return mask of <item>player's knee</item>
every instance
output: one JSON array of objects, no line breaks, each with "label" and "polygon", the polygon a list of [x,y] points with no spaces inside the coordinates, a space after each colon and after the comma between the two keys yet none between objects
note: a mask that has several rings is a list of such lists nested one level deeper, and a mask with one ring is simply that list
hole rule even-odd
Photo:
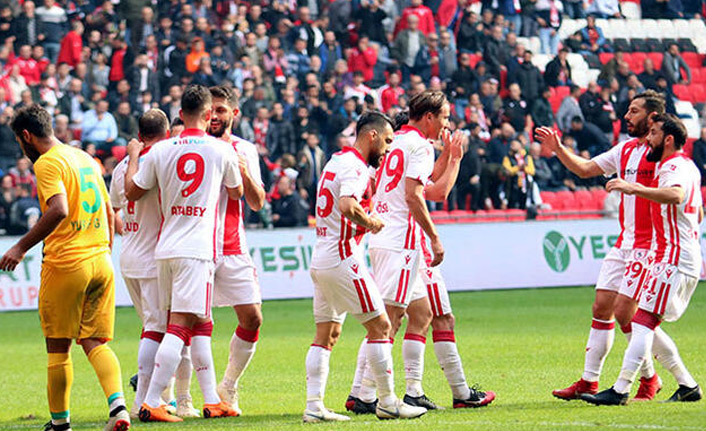
[{"label": "player's knee", "polygon": [[261,313],[251,313],[243,318],[238,324],[244,328],[251,331],[255,331],[259,330],[263,322],[263,318]]},{"label": "player's knee", "polygon": [[455,319],[454,314],[450,313],[442,316],[434,316],[431,324],[433,330],[438,331],[453,331],[455,326]]},{"label": "player's knee", "polygon": [[605,303],[597,301],[593,303],[592,310],[593,318],[601,320],[611,320],[613,317],[613,307]]},{"label": "player's knee", "polygon": [[339,327],[332,329],[332,330],[329,336],[328,345],[329,348],[333,348],[337,343],[340,338],[341,334],[341,328]]}]

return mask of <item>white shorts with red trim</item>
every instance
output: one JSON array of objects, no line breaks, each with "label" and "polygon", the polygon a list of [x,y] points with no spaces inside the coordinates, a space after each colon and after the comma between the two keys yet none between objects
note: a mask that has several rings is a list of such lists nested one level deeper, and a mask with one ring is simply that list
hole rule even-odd
[{"label": "white shorts with red trim", "polygon": [[315,323],[321,323],[330,322],[343,323],[347,313],[352,313],[362,324],[384,313],[384,305],[375,282],[362,261],[353,256],[342,261],[337,267],[322,269],[312,268],[310,272],[314,285],[314,292],[313,307]]},{"label": "white shorts with red trim", "polygon": [[443,277],[439,268],[427,266],[423,261],[419,272],[425,286],[430,303],[432,312],[434,317],[440,317],[451,313],[452,310],[448,293]]},{"label": "white shorts with red trim", "polygon": [[129,294],[135,309],[142,322],[143,330],[164,333],[166,332],[167,322],[167,310],[160,307],[160,292],[157,278],[135,278],[123,277]]},{"label": "white shorts with red trim", "polygon": [[260,287],[258,283],[257,271],[250,255],[246,253],[235,255],[225,255],[218,258],[215,265],[213,300],[213,306],[218,307],[234,306],[252,304],[260,304],[262,301]]},{"label": "white shorts with red trim", "polygon": [[406,308],[411,302],[427,297],[426,288],[419,272],[421,261],[419,250],[411,250],[405,249],[398,251],[386,249],[375,248],[369,250],[374,276],[385,304]]},{"label": "white shorts with red trim", "polygon": [[211,314],[211,306],[212,298],[214,265],[214,261],[190,258],[157,259],[158,276],[161,308],[173,312],[193,314],[201,318],[209,318]]},{"label": "white shorts with red trim", "polygon": [[679,319],[686,310],[698,283],[698,278],[680,272],[676,266],[665,263],[656,263],[651,267],[642,289],[639,304],[639,308],[648,312],[661,316],[664,321],[673,322]]},{"label": "white shorts with red trim", "polygon": [[596,285],[596,290],[609,290],[629,297],[637,301],[639,297],[640,287],[643,283],[649,268],[654,258],[654,253],[645,249],[625,250],[614,247],[608,253],[603,261]]}]

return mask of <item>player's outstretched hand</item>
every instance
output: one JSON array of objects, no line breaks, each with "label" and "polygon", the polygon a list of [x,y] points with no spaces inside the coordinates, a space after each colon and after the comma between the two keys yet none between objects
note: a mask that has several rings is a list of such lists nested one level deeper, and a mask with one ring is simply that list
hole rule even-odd
[{"label": "player's outstretched hand", "polygon": [[617,191],[631,196],[634,192],[634,188],[633,184],[627,182],[620,178],[616,178],[609,181],[606,185],[606,189],[608,192]]},{"label": "player's outstretched hand", "polygon": [[11,272],[14,271],[17,266],[22,260],[24,258],[25,252],[20,249],[17,245],[12,246],[0,260],[0,270]]},{"label": "player's outstretched hand", "polygon": [[535,136],[538,141],[544,146],[554,151],[559,147],[560,143],[560,139],[556,130],[548,127],[540,127],[535,130]]},{"label": "player's outstretched hand", "polygon": [[431,245],[433,257],[431,264],[432,267],[438,266],[443,260],[444,256],[444,249],[441,241],[438,237],[437,239],[431,241]]},{"label": "player's outstretched hand", "polygon": [[378,218],[375,214],[371,214],[369,218],[370,220],[370,224],[369,231],[373,234],[380,232],[385,225],[384,225],[383,221]]},{"label": "player's outstretched hand", "polygon": [[135,157],[135,158],[139,157],[140,152],[144,149],[144,144],[136,139],[131,139],[127,146],[127,151],[128,155],[132,158]]}]

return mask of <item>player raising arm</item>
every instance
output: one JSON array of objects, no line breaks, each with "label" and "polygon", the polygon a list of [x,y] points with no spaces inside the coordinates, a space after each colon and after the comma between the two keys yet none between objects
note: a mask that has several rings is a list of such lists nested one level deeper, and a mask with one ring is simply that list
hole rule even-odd
[{"label": "player raising arm", "polygon": [[48,354],[48,369],[47,390],[51,421],[46,428],[55,431],[70,430],[69,400],[73,378],[73,367],[70,354],[72,339],[81,345],[95,371],[109,404],[109,419],[105,431],[125,431],[131,426],[123,395],[120,366],[117,358],[106,342],[113,337],[115,308],[114,276],[110,253],[113,237],[113,212],[99,165],[86,153],[63,144],[54,137],[49,113],[38,105],[31,105],[18,110],[10,125],[24,153],[33,162],[37,180],[38,195],[43,215],[32,229],[7,251],[0,261],[0,270],[13,271],[29,249],[44,240],[39,303],[39,314]]},{"label": "player raising arm", "polygon": [[[580,398],[596,405],[622,405],[627,403],[630,388],[644,359],[651,355],[656,330],[662,321],[672,322],[678,320],[685,311],[698,282],[702,262],[699,229],[700,216],[703,203],[700,188],[700,174],[693,162],[682,151],[687,135],[686,128],[678,118],[672,115],[659,115],[654,118],[648,138],[648,143],[651,148],[650,159],[659,161],[656,177],[651,185],[629,183],[619,178],[610,181],[607,185],[608,191],[616,191],[628,196],[637,196],[650,200],[652,221],[654,227],[655,259],[644,280],[639,301],[639,308],[631,323],[633,333],[624,356],[621,372],[614,386],[595,395],[585,394]],[[668,401],[699,401],[702,397],[702,391],[685,367],[674,374],[680,386]]]}]

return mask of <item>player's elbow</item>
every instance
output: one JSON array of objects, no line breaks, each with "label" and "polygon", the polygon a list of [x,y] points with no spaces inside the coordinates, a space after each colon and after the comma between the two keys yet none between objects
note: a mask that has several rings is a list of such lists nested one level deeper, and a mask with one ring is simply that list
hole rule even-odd
[{"label": "player's elbow", "polygon": [[237,200],[239,200],[243,195],[243,187],[244,186],[240,185],[238,187],[232,188],[227,188],[228,194],[230,199]]},{"label": "player's elbow", "polygon": [[260,188],[257,192],[257,193],[248,203],[248,204],[251,208],[253,211],[257,211],[261,210],[264,206],[266,195],[264,189]]},{"label": "player's elbow", "polygon": [[355,213],[355,209],[354,200],[348,197],[342,197],[339,202],[339,210],[343,216],[349,219],[353,217]]}]

